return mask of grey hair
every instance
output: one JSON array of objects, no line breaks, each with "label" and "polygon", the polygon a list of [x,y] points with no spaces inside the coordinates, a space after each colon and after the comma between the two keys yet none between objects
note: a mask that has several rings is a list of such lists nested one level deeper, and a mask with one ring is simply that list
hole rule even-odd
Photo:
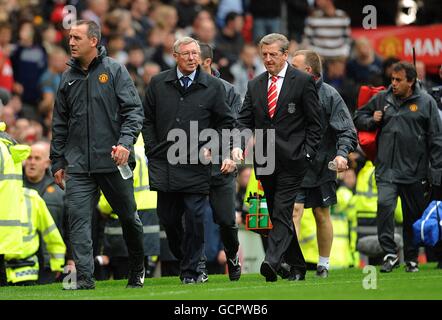
[{"label": "grey hair", "polygon": [[272,33],[265,36],[260,40],[259,44],[259,48],[261,49],[263,45],[270,45],[276,42],[279,42],[280,46],[280,51],[283,53],[287,52],[289,47],[289,42],[287,38],[284,35],[276,33]]},{"label": "grey hair", "polygon": [[94,37],[97,38],[97,47],[100,43],[101,39],[101,29],[99,25],[95,22],[91,20],[79,20],[75,22],[75,26],[83,25],[87,25],[88,27],[87,35],[89,39]]},{"label": "grey hair", "polygon": [[181,45],[186,45],[191,43],[195,43],[197,45],[199,52],[200,50],[200,48],[199,44],[197,40],[191,37],[186,36],[175,41],[174,46],[173,44],[173,49],[175,53],[179,53],[179,49]]}]

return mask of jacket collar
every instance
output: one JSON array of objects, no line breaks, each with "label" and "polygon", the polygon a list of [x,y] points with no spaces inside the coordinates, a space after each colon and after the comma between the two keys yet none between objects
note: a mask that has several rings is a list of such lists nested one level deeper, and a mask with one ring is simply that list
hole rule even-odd
[{"label": "jacket collar", "polygon": [[[299,71],[294,68],[288,63],[287,69],[280,92],[278,97],[277,104],[274,117],[274,119],[287,94],[289,93],[288,86],[290,86],[289,81],[296,77],[296,76]],[[267,97],[268,85],[269,73],[264,71],[258,78],[260,83],[259,88],[260,95],[264,102],[263,107],[267,109]],[[265,112],[266,116],[270,119],[268,112]]]},{"label": "jacket collar", "polygon": [[[417,79],[415,86],[414,90],[413,88],[413,93],[407,98],[401,101],[401,105],[406,102],[420,97],[422,89],[421,88],[422,85],[420,81],[418,80]],[[389,102],[394,105],[396,105],[395,101],[397,101],[394,97],[392,90],[392,85],[390,85],[387,90],[386,98],[385,99]]]},{"label": "jacket collar", "polygon": [[[93,59],[89,66],[89,70],[97,63],[102,61],[104,57],[108,56],[107,55],[107,52],[105,47],[100,45],[100,46],[97,47],[98,53],[97,57]],[[71,58],[67,63],[67,65],[75,69],[79,70],[84,73],[84,71],[81,66],[78,60],[73,58]]]},{"label": "jacket collar", "polygon": [[[206,87],[208,87],[208,77],[211,76],[205,73],[205,72],[201,70],[200,66],[198,66],[196,70],[196,74],[194,79],[189,89],[195,86],[202,85]],[[177,76],[176,67],[175,68],[169,69],[167,74],[164,80],[166,82],[173,82],[180,86],[181,87],[180,83],[179,85],[179,80]]]}]

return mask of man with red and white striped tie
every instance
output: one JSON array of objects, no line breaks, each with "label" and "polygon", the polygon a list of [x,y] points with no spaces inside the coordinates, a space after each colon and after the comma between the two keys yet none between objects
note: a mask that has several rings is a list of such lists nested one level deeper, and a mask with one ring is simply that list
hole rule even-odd
[{"label": "man with red and white striped tie", "polygon": [[[259,174],[259,169],[268,165],[255,160],[255,173],[263,186],[273,227],[268,236],[268,247],[260,271],[267,281],[276,281],[282,259],[291,266],[289,280],[304,280],[306,270],[305,261],[298,242],[292,219],[293,206],[309,163],[314,157],[320,142],[323,123],[323,117],[316,90],[314,81],[311,75],[296,70],[287,63],[289,42],[285,36],[280,34],[270,34],[263,37],[259,44],[262,58],[267,71],[263,73],[248,83],[247,93],[238,117],[238,128],[242,130],[249,129],[254,130],[259,129],[264,130],[263,141],[256,140],[256,145],[260,144],[267,155],[272,153],[273,148],[275,157],[268,161],[274,161],[274,171],[269,174]],[[233,161],[243,160],[244,142],[242,146],[236,145],[232,152]],[[267,135],[271,133],[274,129],[274,139],[267,139]]]}]

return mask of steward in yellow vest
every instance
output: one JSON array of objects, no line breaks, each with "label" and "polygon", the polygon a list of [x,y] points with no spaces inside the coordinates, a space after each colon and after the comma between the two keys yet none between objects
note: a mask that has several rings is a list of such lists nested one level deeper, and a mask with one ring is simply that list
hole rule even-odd
[{"label": "steward in yellow vest", "polygon": [[22,232],[22,246],[19,254],[6,254],[5,257],[8,283],[15,284],[33,284],[38,280],[39,266],[37,254],[40,243],[39,233],[42,237],[50,257],[50,267],[53,272],[62,272],[65,260],[66,247],[59,231],[43,199],[39,196],[37,191],[31,189],[23,188],[21,193],[20,210],[21,215],[20,219]]},{"label": "steward in yellow vest", "polygon": [[26,159],[30,152],[29,146],[19,145],[5,132],[6,126],[4,122],[0,122],[0,216],[0,286],[7,285],[4,256],[6,254],[20,254],[22,247],[22,231],[20,219],[20,197],[22,193],[22,161]]}]

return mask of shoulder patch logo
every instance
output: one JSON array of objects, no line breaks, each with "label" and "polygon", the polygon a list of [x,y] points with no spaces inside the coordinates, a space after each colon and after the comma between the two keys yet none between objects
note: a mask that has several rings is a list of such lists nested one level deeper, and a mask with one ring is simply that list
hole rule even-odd
[{"label": "shoulder patch logo", "polygon": [[98,78],[100,83],[102,83],[103,84],[108,82],[109,78],[109,76],[105,73],[101,73],[103,74],[100,74]]},{"label": "shoulder patch logo", "polygon": [[46,190],[48,193],[52,193],[55,192],[55,188],[52,186],[48,186]]},{"label": "shoulder patch logo", "polygon": [[418,110],[418,106],[415,104],[411,104],[409,107],[410,111],[415,112]]}]

